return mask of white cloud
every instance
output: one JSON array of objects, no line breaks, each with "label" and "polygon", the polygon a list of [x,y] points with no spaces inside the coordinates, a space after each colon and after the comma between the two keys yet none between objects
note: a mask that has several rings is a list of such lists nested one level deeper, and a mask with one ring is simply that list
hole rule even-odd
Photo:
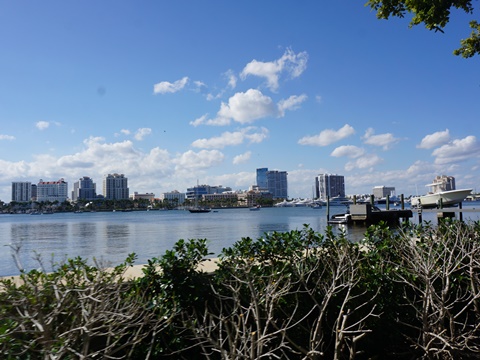
[{"label": "white cloud", "polygon": [[278,105],[279,115],[282,118],[285,114],[285,110],[294,110],[298,109],[300,104],[307,100],[307,95],[303,94],[301,95],[293,95],[291,96],[287,99],[279,101]]},{"label": "white cloud", "polygon": [[364,155],[366,151],[362,148],[356,146],[350,145],[344,145],[346,146],[341,146],[334,149],[330,155],[334,157],[342,157],[357,158]]},{"label": "white cloud", "polygon": [[223,148],[227,146],[233,146],[242,144],[245,140],[249,140],[252,143],[258,143],[264,140],[268,135],[268,130],[264,128],[258,129],[255,127],[248,127],[235,132],[225,132],[218,137],[214,137],[207,139],[199,139],[190,144],[194,147],[208,149],[215,148],[219,149]]},{"label": "white cloud", "polygon": [[188,83],[189,79],[188,77],[183,77],[183,78],[172,83],[165,81],[155,84],[154,85],[154,94],[158,94],[173,93],[177,92],[183,89],[187,83]]},{"label": "white cloud", "polygon": [[475,136],[468,136],[463,139],[459,139],[452,141],[452,143],[444,145],[439,148],[435,149],[432,153],[433,156],[436,157],[435,164],[443,165],[461,162],[468,160],[472,158],[476,158],[480,157],[480,146],[477,141]]},{"label": "white cloud", "polygon": [[251,151],[248,151],[244,153],[236,156],[235,156],[232,162],[235,165],[245,163],[249,161],[247,160],[250,160],[252,153]]},{"label": "white cloud", "polygon": [[444,131],[436,132],[432,134],[428,135],[427,135],[422,139],[420,144],[416,146],[418,147],[416,148],[429,149],[443,145],[449,142],[450,140],[450,136],[448,128]]},{"label": "white cloud", "polygon": [[225,74],[228,80],[228,86],[232,89],[236,88],[237,82],[237,78],[232,70],[228,70]]},{"label": "white cloud", "polygon": [[48,128],[50,125],[50,123],[46,121],[38,121],[35,126],[40,130],[44,130]]},{"label": "white cloud", "polygon": [[224,154],[217,150],[202,150],[199,152],[195,152],[190,150],[173,159],[173,161],[176,165],[175,169],[178,170],[186,169],[193,170],[197,170],[206,169],[211,167],[220,165],[224,160]]},{"label": "white cloud", "polygon": [[370,169],[372,168],[383,161],[383,159],[379,157],[375,154],[368,154],[358,158],[354,161],[348,162],[345,166],[345,170],[350,171],[354,169],[365,169],[369,168]]},{"label": "white cloud", "polygon": [[139,128],[136,132],[134,138],[139,141],[143,140],[145,136],[149,135],[152,133],[152,129],[150,128]]},{"label": "white cloud", "polygon": [[291,49],[287,49],[283,56],[279,59],[271,62],[265,62],[254,60],[247,64],[242,71],[240,75],[243,80],[250,75],[261,77],[266,79],[268,88],[273,91],[277,90],[279,86],[279,78],[282,73],[285,72],[292,78],[300,76],[306,68],[306,65],[308,58],[307,52],[302,52],[295,54]]},{"label": "white cloud", "polygon": [[237,93],[229,99],[228,104],[222,103],[217,115],[222,119],[231,119],[242,124],[251,123],[258,119],[277,115],[277,110],[275,105],[271,98],[262,94],[259,90],[254,89],[250,89],[243,93]]},{"label": "white cloud", "polygon": [[391,146],[399,141],[400,140],[396,138],[390,133],[381,134],[377,135],[374,135],[374,131],[372,128],[368,128],[370,129],[367,129],[364,136],[363,137],[364,143],[367,144],[377,146],[381,146],[384,150],[388,150]]},{"label": "white cloud", "polygon": [[298,142],[301,145],[326,146],[343,139],[354,134],[355,132],[354,128],[347,124],[338,130],[327,129],[322,131],[317,135],[311,136],[306,136],[300,139]]},{"label": "white cloud", "polygon": [[9,135],[4,135],[0,134],[0,140],[14,140],[16,139],[15,136]]}]

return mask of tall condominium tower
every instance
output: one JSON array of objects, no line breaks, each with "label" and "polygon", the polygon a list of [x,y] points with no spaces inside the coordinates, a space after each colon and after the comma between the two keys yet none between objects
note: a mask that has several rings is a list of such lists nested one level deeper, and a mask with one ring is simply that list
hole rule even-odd
[{"label": "tall condominium tower", "polygon": [[32,186],[31,182],[12,182],[12,192],[11,201],[20,202],[28,202],[31,200],[32,194]]},{"label": "tall condominium tower", "polygon": [[92,200],[96,198],[96,185],[90,177],[85,176],[81,178],[80,177],[79,181],[75,182],[73,186],[72,197],[72,201],[76,201],[80,199],[87,200]]},{"label": "tall condominium tower", "polygon": [[286,171],[279,171],[276,170],[272,171],[267,171],[266,176],[267,174],[267,185],[268,191],[272,194],[274,199],[282,198],[287,200],[288,196],[288,190],[287,175],[288,175]]},{"label": "tall condominium tower", "polygon": [[123,174],[119,174],[115,173],[116,174],[110,174],[106,175],[103,181],[103,194],[105,199],[112,200],[129,199],[129,195],[128,180]]},{"label": "tall condominium tower", "polygon": [[46,181],[40,180],[37,186],[37,202],[53,202],[57,201],[61,203],[67,200],[68,196],[68,183],[62,178],[57,181]]},{"label": "tall condominium tower", "polygon": [[320,174],[315,178],[316,197],[325,200],[329,197],[330,198],[338,196],[345,197],[345,186],[344,175]]},{"label": "tall condominium tower", "polygon": [[261,189],[268,189],[267,180],[267,176],[268,168],[257,168],[256,171],[256,185]]}]

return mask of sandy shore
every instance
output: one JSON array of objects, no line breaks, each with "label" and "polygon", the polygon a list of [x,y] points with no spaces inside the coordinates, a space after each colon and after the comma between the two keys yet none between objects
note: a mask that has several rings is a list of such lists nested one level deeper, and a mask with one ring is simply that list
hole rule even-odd
[{"label": "sandy shore", "polygon": [[[126,280],[139,278],[143,276],[143,272],[142,270],[146,265],[135,265],[127,269],[124,276]],[[208,259],[202,262],[199,267],[199,270],[205,272],[213,272],[217,269],[217,265],[218,259],[212,258],[213,259]],[[20,276],[6,276],[4,277],[0,277],[0,279],[10,279],[14,281],[17,285],[21,285],[22,283]]]}]

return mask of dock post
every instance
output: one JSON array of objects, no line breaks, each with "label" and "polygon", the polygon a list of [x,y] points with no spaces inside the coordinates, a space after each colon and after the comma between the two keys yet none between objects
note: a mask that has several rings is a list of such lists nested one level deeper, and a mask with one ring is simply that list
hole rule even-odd
[{"label": "dock post", "polygon": [[418,212],[419,221],[419,225],[422,225],[423,220],[422,219],[422,209],[423,208],[419,207],[417,212]]},{"label": "dock post", "polygon": [[401,209],[403,210],[405,209],[404,198],[404,194],[401,194]]},{"label": "dock post", "polygon": [[389,203],[390,195],[387,195],[386,198],[386,209],[388,212],[389,208]]},{"label": "dock post", "polygon": [[370,195],[370,203],[373,207],[374,205],[374,195],[372,195],[374,194]]},{"label": "dock post", "polygon": [[329,219],[330,221],[330,198],[331,197],[327,196],[327,204],[326,202],[327,208],[326,212],[327,218],[327,223]]},{"label": "dock post", "polygon": [[353,197],[353,203],[354,205],[357,203],[356,199],[357,201],[356,196],[355,194]]},{"label": "dock post", "polygon": [[460,222],[463,222],[463,215],[462,206],[462,202],[460,202],[458,206],[459,208],[459,218]]}]

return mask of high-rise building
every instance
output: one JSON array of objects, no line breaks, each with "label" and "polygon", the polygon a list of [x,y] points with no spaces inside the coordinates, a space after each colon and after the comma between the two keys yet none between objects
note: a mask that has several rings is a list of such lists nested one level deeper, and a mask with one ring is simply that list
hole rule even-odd
[{"label": "high-rise building", "polygon": [[267,180],[267,176],[268,168],[260,168],[256,169],[256,185],[261,189],[268,189]]},{"label": "high-rise building", "polygon": [[114,200],[129,199],[128,177],[127,179],[124,174],[120,174],[114,173],[116,174],[110,174],[106,175],[103,181],[103,194],[105,199],[110,200]]},{"label": "high-rise building", "polygon": [[32,186],[31,182],[12,182],[12,192],[11,201],[18,202],[28,202],[31,200],[32,196]]},{"label": "high-rise building", "polygon": [[67,200],[68,196],[68,183],[62,178],[57,181],[43,181],[41,178],[37,186],[37,202],[53,202],[57,201],[61,203]]},{"label": "high-rise building", "polygon": [[96,185],[90,177],[84,176],[77,181],[73,184],[72,199],[74,202],[80,199],[87,200],[94,200],[96,197]]},{"label": "high-rise building", "polygon": [[315,179],[316,197],[325,200],[329,198],[340,196],[341,197],[345,197],[345,183],[343,175],[323,174],[319,174]]},{"label": "high-rise building", "polygon": [[267,174],[267,187],[268,191],[272,194],[274,200],[279,198],[286,199],[288,198],[288,188],[287,175],[288,175],[286,171],[280,171],[274,170],[272,171],[267,171],[266,176]]}]

